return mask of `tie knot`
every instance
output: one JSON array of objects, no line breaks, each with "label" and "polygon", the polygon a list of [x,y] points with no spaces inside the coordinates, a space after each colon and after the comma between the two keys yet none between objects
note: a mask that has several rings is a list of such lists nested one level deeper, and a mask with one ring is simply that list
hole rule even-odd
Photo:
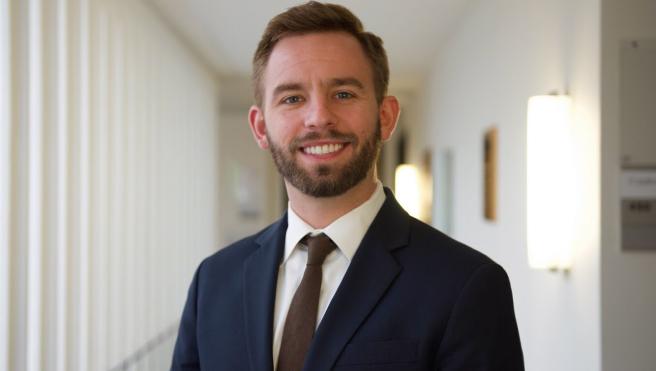
[{"label": "tie knot", "polygon": [[326,257],[336,246],[332,240],[327,236],[322,233],[316,236],[312,236],[308,235],[306,238],[306,242],[308,247],[308,258],[307,265],[322,265]]}]

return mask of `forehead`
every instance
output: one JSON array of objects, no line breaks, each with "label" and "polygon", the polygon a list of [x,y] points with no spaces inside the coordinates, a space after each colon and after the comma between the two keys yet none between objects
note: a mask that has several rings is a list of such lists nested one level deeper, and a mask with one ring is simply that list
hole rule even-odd
[{"label": "forehead", "polygon": [[353,77],[360,79],[365,86],[373,88],[373,75],[370,63],[357,39],[348,33],[342,32],[323,32],[289,36],[280,40],[273,49],[264,72],[264,84],[265,94],[281,83],[310,83],[337,78]]}]

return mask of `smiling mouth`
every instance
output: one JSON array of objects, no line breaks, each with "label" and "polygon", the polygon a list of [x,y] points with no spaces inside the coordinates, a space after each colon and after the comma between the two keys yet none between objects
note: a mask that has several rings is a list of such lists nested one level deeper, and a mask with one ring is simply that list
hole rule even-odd
[{"label": "smiling mouth", "polygon": [[307,154],[318,155],[323,155],[330,154],[336,152],[340,150],[345,146],[341,143],[337,143],[335,144],[327,144],[304,147],[303,146],[302,151]]}]

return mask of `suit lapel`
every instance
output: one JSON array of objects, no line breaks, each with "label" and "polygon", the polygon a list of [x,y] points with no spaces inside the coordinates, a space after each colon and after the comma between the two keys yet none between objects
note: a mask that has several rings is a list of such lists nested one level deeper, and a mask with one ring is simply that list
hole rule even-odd
[{"label": "suit lapel", "polygon": [[251,370],[272,371],[272,337],[273,317],[278,267],[282,257],[284,246],[285,234],[287,226],[287,215],[285,214],[280,220],[268,229],[255,241],[259,246],[245,262],[243,271],[244,285],[245,330],[246,334]]},{"label": "suit lapel", "polygon": [[363,321],[375,307],[402,269],[392,255],[391,250],[407,244],[409,228],[409,218],[396,201],[390,191],[386,189],[387,198],[359,247],[317,330],[306,360],[304,370],[330,370],[341,352]]}]

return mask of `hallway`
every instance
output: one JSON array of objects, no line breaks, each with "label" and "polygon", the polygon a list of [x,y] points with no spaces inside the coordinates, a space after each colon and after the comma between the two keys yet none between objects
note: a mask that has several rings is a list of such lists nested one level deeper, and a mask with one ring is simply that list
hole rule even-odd
[{"label": "hallway", "polygon": [[[0,371],[168,370],[180,315],[194,271],[203,258],[277,220],[288,205],[284,188],[268,152],[257,149],[248,125],[247,112],[253,101],[250,77],[252,53],[268,19],[296,2],[135,0],[0,0]],[[413,215],[486,254],[503,266],[509,274],[527,371],[560,370],[648,371],[656,364],[655,251],[634,251],[623,246],[623,202],[627,195],[621,185],[642,135],[627,144],[626,101],[628,52],[656,59],[656,1],[652,0],[443,0],[379,1],[337,0],[361,16],[366,28],[382,36],[391,59],[390,94],[397,96],[403,109],[395,135],[384,146],[378,167],[380,181],[414,203]],[[543,187],[537,197],[558,202],[555,214],[542,219],[536,230],[547,240],[571,242],[571,248],[541,270],[528,265],[532,193],[527,181],[530,166],[527,121],[529,98],[557,93],[571,101],[571,128],[565,166],[551,177],[561,181],[562,189]],[[405,192],[394,176],[400,165],[410,165],[420,179]],[[543,171],[564,150],[563,143],[548,142]],[[656,168],[655,158],[634,166],[650,176]],[[648,148],[656,126],[645,125]],[[656,74],[632,77],[656,84]]]}]

